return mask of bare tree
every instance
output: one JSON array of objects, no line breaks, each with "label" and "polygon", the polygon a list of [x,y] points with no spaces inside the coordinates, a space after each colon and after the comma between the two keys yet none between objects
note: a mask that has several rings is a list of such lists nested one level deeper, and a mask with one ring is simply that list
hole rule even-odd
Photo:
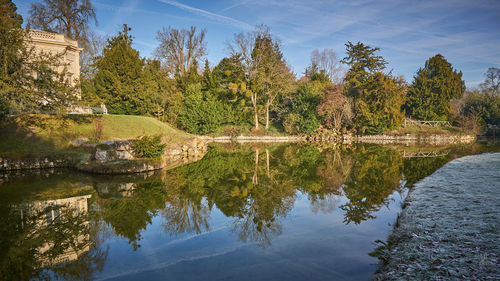
[{"label": "bare tree", "polygon": [[323,70],[327,74],[331,81],[337,84],[341,83],[345,75],[340,62],[334,50],[326,48],[321,51],[317,49],[313,50],[311,54],[311,65],[316,66],[319,71]]},{"label": "bare tree", "polygon": [[500,68],[493,67],[490,67],[485,74],[486,78],[484,82],[480,84],[480,87],[484,90],[482,91],[490,92],[496,94],[500,94]]},{"label": "bare tree", "polygon": [[205,38],[206,30],[202,29],[197,35],[195,26],[191,26],[189,30],[183,29],[180,30],[169,27],[167,28],[163,28],[157,32],[156,39],[161,43],[154,52],[156,57],[161,60],[166,68],[172,73],[178,73],[182,75],[188,71],[192,66],[196,64],[197,60],[201,58],[207,54]]},{"label": "bare tree", "polygon": [[87,44],[88,40],[89,21],[93,20],[97,26],[97,21],[94,8],[89,0],[42,0],[42,3],[37,2],[32,4],[30,11],[30,16],[28,22],[28,28],[41,29],[45,31],[62,33],[74,40],[78,40],[84,46]]},{"label": "bare tree", "polygon": [[104,46],[105,48],[107,38],[105,36],[101,36],[93,32],[89,32],[88,36],[88,40],[87,44],[83,50],[80,54],[81,75],[86,78],[89,79],[93,78],[97,68],[96,69],[95,63],[96,59],[103,55]]},{"label": "bare tree", "polygon": [[346,98],[343,93],[343,86],[342,84],[334,86],[328,86],[323,89],[323,98],[317,108],[318,115],[323,116],[324,120],[325,127],[329,129],[339,130],[341,128],[342,122],[343,117],[346,110]]}]

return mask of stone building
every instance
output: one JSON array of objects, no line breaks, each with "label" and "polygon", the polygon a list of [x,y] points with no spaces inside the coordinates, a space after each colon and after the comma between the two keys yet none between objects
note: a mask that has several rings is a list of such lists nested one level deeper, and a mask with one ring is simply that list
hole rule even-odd
[{"label": "stone building", "polygon": [[83,49],[78,47],[78,41],[72,40],[63,35],[64,34],[53,33],[37,30],[28,30],[28,46],[33,47],[35,53],[49,53],[55,55],[61,55],[64,61],[63,61],[66,66],[67,74],[67,78],[74,86],[80,77],[80,70],[79,55],[82,50]]},{"label": "stone building", "polygon": [[[28,47],[32,47],[34,52],[38,54],[44,53],[54,55],[61,55],[63,60],[61,66],[58,66],[58,71],[62,72],[64,67],[66,67],[66,77],[73,87],[77,84],[80,77],[80,62],[79,58],[80,53],[83,49],[78,47],[78,42],[69,38],[62,34],[48,32],[37,30],[28,30]],[[75,114],[107,114],[107,107],[103,104],[97,107],[83,106],[73,106],[68,109],[68,113]],[[81,99],[80,92],[79,90],[77,93],[79,99]]]}]

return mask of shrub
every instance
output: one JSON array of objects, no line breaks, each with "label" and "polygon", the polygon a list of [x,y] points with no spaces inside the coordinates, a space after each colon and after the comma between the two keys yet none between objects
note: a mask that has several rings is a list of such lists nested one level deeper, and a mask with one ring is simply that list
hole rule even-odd
[{"label": "shrub", "polygon": [[166,145],[162,143],[162,137],[160,133],[156,135],[148,136],[142,136],[135,140],[134,145],[134,149],[137,157],[142,158],[146,158],[159,159],[162,155]]},{"label": "shrub", "polygon": [[287,115],[284,122],[283,121],[283,126],[286,132],[290,134],[296,134],[297,132],[297,125],[300,120],[300,115],[299,115],[295,113],[291,113]]},{"label": "shrub", "polygon": [[9,113],[9,105],[7,100],[4,96],[0,94],[0,120],[6,117]]},{"label": "shrub", "polygon": [[103,132],[104,126],[104,120],[100,117],[93,120],[94,127],[93,138],[94,138],[96,142],[100,142],[102,139]]}]

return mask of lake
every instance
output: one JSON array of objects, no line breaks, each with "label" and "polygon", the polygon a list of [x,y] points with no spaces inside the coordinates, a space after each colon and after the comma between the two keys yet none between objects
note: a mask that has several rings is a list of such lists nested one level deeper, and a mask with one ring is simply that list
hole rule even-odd
[{"label": "lake", "polygon": [[412,185],[435,171],[451,160],[461,156],[499,150],[498,146],[475,143],[471,145],[430,147],[422,146],[380,146],[367,144],[339,145],[278,144],[274,145],[250,144],[213,144],[202,160],[165,171],[143,174],[112,176],[89,175],[63,169],[19,172],[0,175],[0,276],[6,280],[42,279],[47,280],[371,280],[377,269],[378,260],[370,255],[378,245],[377,240],[386,241],[408,191]]}]

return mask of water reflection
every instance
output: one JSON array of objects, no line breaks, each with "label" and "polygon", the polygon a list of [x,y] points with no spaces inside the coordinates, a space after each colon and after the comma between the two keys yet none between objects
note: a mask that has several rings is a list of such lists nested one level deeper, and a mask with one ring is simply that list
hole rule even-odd
[{"label": "water reflection", "polygon": [[442,147],[436,148],[363,145],[320,147],[305,145],[237,145],[225,144],[212,147],[202,160],[169,171],[125,176],[90,176],[63,171],[50,175],[4,175],[0,190],[0,218],[2,222],[0,229],[0,275],[10,280],[35,278],[44,279],[90,280],[103,270],[108,259],[109,245],[106,241],[114,237],[127,239],[131,251],[140,251],[148,226],[153,225],[155,220],[160,219],[162,231],[170,238],[187,234],[198,234],[210,232],[215,210],[224,216],[226,226],[235,240],[257,245],[264,249],[271,246],[293,220],[286,220],[301,196],[306,196],[312,214],[332,215],[336,211],[340,212],[344,225],[359,225],[368,220],[375,220],[379,211],[390,204],[392,194],[404,192],[406,188],[436,170],[450,160],[464,154],[482,152],[479,146]]},{"label": "water reflection", "polygon": [[100,229],[88,214],[88,201],[92,196],[89,194],[58,199],[27,202],[8,206],[2,205],[0,218],[2,222],[0,230],[1,243],[0,274],[6,280],[27,280],[32,278],[45,279],[51,279],[51,276],[68,280],[89,280],[94,271],[102,269],[106,259],[107,251],[99,248],[99,243],[96,234]]}]

